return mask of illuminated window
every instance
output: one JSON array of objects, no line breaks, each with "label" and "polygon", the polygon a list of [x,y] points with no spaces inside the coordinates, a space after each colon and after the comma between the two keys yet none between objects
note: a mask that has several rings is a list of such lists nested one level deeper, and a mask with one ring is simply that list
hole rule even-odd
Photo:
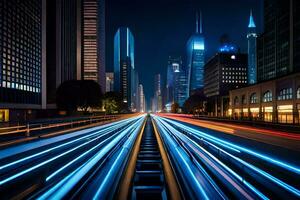
[{"label": "illuminated window", "polygon": [[300,99],[300,86],[297,90],[297,99]]},{"label": "illuminated window", "polygon": [[285,88],[279,91],[278,100],[287,100],[292,99],[293,95],[292,92],[292,88]]},{"label": "illuminated window", "polygon": [[272,92],[268,90],[268,91],[265,92],[263,96],[263,102],[272,102]]},{"label": "illuminated window", "polygon": [[252,93],[250,97],[250,103],[253,104],[258,103],[257,93],[256,95],[256,93]]}]

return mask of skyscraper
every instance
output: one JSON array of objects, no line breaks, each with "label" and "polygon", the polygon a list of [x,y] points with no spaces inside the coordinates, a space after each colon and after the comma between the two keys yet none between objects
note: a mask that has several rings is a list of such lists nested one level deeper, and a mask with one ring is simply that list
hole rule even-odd
[{"label": "skyscraper", "polygon": [[114,37],[114,91],[116,92],[120,92],[122,96],[124,104],[125,103],[127,103],[128,107],[130,107],[132,102],[131,100],[132,94],[132,75],[134,68],[134,38],[129,28],[127,27],[122,27],[117,30],[117,31]]},{"label": "skyscraper", "polygon": [[110,72],[107,72],[106,75],[106,88],[105,92],[112,92],[114,87],[114,73]]},{"label": "skyscraper", "polygon": [[184,66],[183,66],[181,57],[172,57],[170,56],[168,61],[167,80],[167,104],[170,105],[175,102],[182,106],[185,101],[188,97],[189,92],[188,91],[188,72]]},{"label": "skyscraper", "polygon": [[202,31],[202,16],[200,12],[200,17],[197,12],[196,17],[196,31],[189,39],[187,43],[187,65],[188,71],[189,91],[191,92],[197,89],[199,89],[203,88],[204,84],[204,72],[205,56],[205,52],[204,37]]},{"label": "skyscraper", "polygon": [[131,111],[135,112],[138,111],[139,107],[139,94],[138,96],[139,88],[139,79],[137,71],[138,70],[132,69],[131,74],[132,79],[131,80],[131,92],[132,90],[131,95],[132,95],[131,98],[132,99],[131,104]]},{"label": "skyscraper", "polygon": [[161,112],[162,110],[162,94],[161,90],[162,92],[161,84],[162,86],[161,81],[161,76],[160,74],[156,74],[155,76],[154,85],[155,83],[155,88],[154,101],[156,105],[156,110],[157,112]]},{"label": "skyscraper", "polygon": [[257,38],[257,68],[258,82],[268,80],[274,78],[283,76],[287,74],[300,71],[300,43],[299,45],[300,37],[300,20],[299,16],[300,4],[299,0],[276,0],[278,1],[270,0],[264,0],[264,33]]},{"label": "skyscraper", "polygon": [[[247,86],[247,54],[238,53],[235,49],[233,45],[226,44],[226,47],[222,46],[219,52],[212,57],[205,65],[205,80],[204,93],[207,98],[209,103],[213,105],[212,110],[215,116],[223,116],[225,115],[229,105],[228,104],[229,101],[227,96],[230,90]],[[229,49],[233,49],[230,52]]]},{"label": "skyscraper", "polygon": [[139,84],[139,93],[138,91],[139,95],[139,107],[138,111],[141,112],[146,112],[146,106],[145,97],[144,93],[143,86],[142,84]]},{"label": "skyscraper", "polygon": [[178,72],[175,72],[174,77],[174,101],[178,103],[180,107],[182,107],[184,103],[188,98],[189,96],[188,77],[188,71],[185,67],[181,65]]},{"label": "skyscraper", "polygon": [[257,76],[256,57],[256,40],[257,36],[256,32],[256,28],[252,13],[252,9],[250,12],[247,37],[248,43],[248,83],[251,84],[255,84],[257,81]]},{"label": "skyscraper", "polygon": [[46,100],[46,88],[45,53],[45,35],[46,31],[44,27],[46,17],[42,15],[45,12],[46,2],[41,0],[31,0],[23,1],[12,0],[8,1],[0,1],[0,6],[1,10],[0,15],[0,97],[0,121],[7,121],[13,118],[24,119],[28,119],[28,114],[33,114],[35,110],[45,108]]},{"label": "skyscraper", "polygon": [[47,83],[47,107],[50,108],[54,106],[56,101],[56,90],[60,84],[68,80],[81,80],[81,21],[80,17],[81,7],[81,0],[63,0],[59,1],[47,0],[47,18],[46,16],[47,23],[46,27],[47,31],[46,37],[47,49],[46,57]]},{"label": "skyscraper", "polygon": [[175,57],[169,56],[168,63],[167,72],[167,76],[166,93],[167,93],[166,98],[166,103],[173,103],[174,101],[174,78],[175,73],[179,72],[179,69],[182,64],[182,60],[181,57]]},{"label": "skyscraper", "polygon": [[105,0],[83,0],[82,7],[82,40],[83,38],[82,45],[82,57],[81,55],[83,70],[83,78],[86,80],[93,80],[99,83],[103,92],[105,89],[105,29]]}]

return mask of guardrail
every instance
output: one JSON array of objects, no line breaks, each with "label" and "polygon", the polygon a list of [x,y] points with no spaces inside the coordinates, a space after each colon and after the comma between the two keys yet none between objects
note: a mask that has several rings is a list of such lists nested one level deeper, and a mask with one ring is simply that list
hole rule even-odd
[{"label": "guardrail", "polygon": [[107,115],[105,116],[96,116],[90,117],[83,119],[69,119],[62,122],[52,123],[29,123],[22,125],[7,127],[0,128],[0,136],[5,135],[16,134],[23,133],[26,135],[25,136],[29,137],[32,132],[37,131],[49,130],[55,128],[72,128],[76,126],[77,127],[90,124],[101,122],[114,120],[118,118],[121,118],[121,115]]}]

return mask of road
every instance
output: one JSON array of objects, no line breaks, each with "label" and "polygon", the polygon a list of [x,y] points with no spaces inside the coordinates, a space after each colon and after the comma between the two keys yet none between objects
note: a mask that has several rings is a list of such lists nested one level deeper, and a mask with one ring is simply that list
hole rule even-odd
[{"label": "road", "polygon": [[[185,148],[188,155],[192,157],[196,164],[205,169],[203,171],[207,172],[212,179],[212,185],[220,185],[219,191],[226,191],[225,195],[236,193],[233,188],[237,189],[237,183],[242,182],[244,186],[261,198],[271,198],[278,197],[294,199],[300,197],[300,181],[299,136],[292,134],[284,135],[279,131],[272,135],[269,130],[254,128],[234,126],[230,124],[218,123],[207,121],[200,121],[178,116],[166,115],[161,114],[157,116],[154,116],[162,133],[174,137]],[[270,141],[276,141],[275,145]],[[205,192],[209,194],[209,190]],[[239,178],[239,181],[234,180]]]},{"label": "road", "polygon": [[[47,199],[123,199],[118,192],[123,189],[122,194],[131,194],[125,198],[138,198],[141,193],[141,189],[150,193],[164,188],[162,192],[157,193],[156,197],[162,194],[161,198],[174,199],[268,199],[278,198],[293,199],[300,199],[300,181],[299,136],[281,131],[273,131],[257,128],[192,119],[180,116],[164,115],[150,115],[142,114],[130,118],[107,124],[48,138],[43,138],[19,144],[0,150],[0,196],[4,199],[12,198]],[[171,192],[170,185],[173,185],[173,191],[177,191],[176,195]],[[148,167],[141,167],[141,163],[146,163]],[[154,168],[159,164],[160,168]],[[125,187],[119,188],[125,183]]]},{"label": "road", "polygon": [[[10,197],[25,198],[29,195],[35,198],[45,199],[50,198],[59,198],[76,192],[79,188],[74,187],[78,182],[88,179],[89,174],[92,174],[104,161],[109,160],[115,155],[115,152],[121,153],[123,148],[128,150],[139,132],[138,130],[143,122],[145,115],[138,116],[101,126],[75,132],[46,139],[41,139],[7,148],[0,151],[0,192],[2,198],[12,198]],[[107,176],[103,175],[104,179]]]}]

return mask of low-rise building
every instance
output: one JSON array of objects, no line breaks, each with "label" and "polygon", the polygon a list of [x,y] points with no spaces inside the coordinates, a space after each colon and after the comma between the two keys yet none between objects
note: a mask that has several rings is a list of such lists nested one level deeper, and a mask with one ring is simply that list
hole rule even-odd
[{"label": "low-rise building", "polygon": [[254,120],[259,120],[267,122],[280,123],[295,124],[300,125],[300,73],[296,73],[284,77],[275,79],[250,86],[233,90],[231,90],[229,95],[230,97],[229,116],[236,119],[242,119],[244,118]]}]

